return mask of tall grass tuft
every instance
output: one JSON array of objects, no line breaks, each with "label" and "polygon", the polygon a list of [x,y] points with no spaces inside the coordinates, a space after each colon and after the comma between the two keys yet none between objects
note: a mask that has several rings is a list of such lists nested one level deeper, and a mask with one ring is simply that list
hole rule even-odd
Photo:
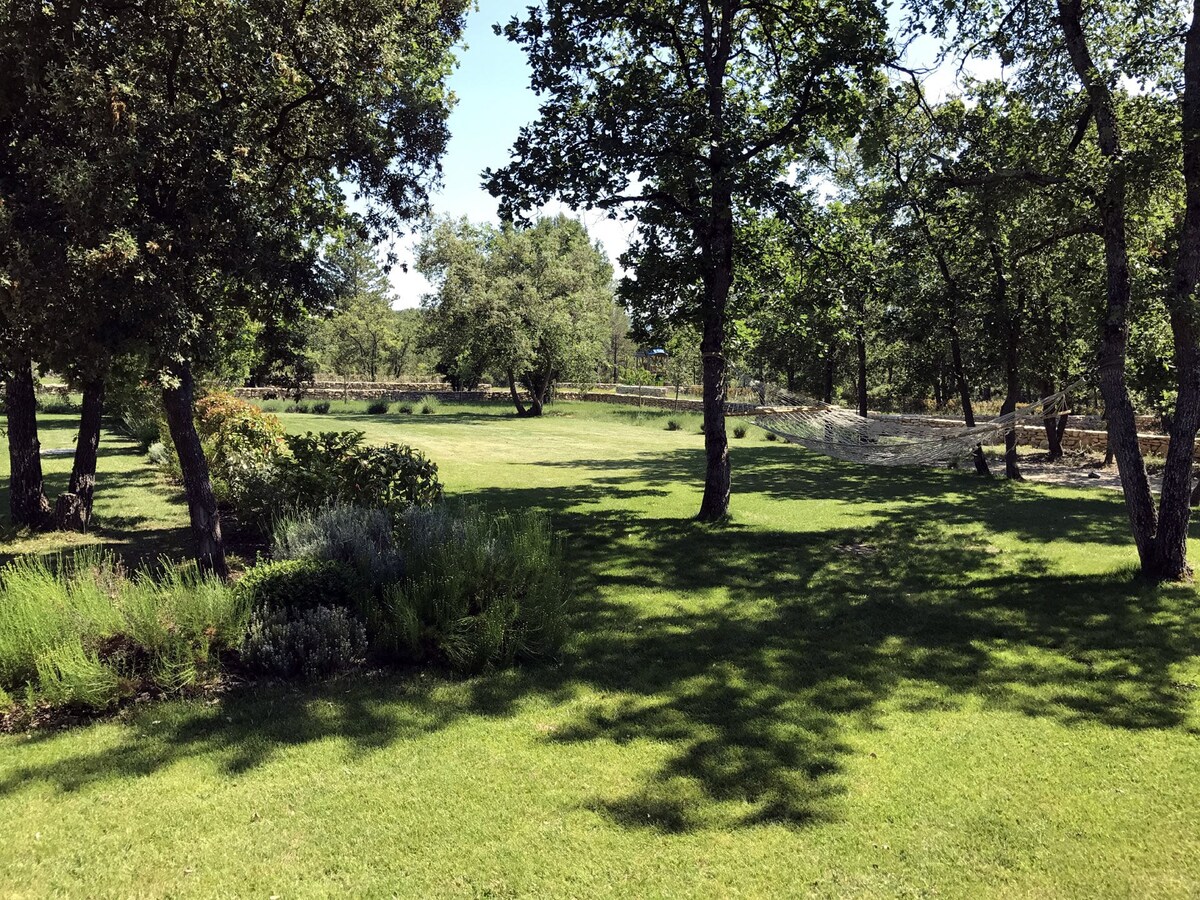
[{"label": "tall grass tuft", "polygon": [[239,645],[249,614],[233,590],[220,581],[202,576],[195,568],[177,568],[165,563],[157,575],[145,570],[130,575],[110,552],[80,551],[75,556],[54,558],[22,557],[0,571],[0,688],[9,694],[28,693],[53,703],[105,708],[128,694],[151,687],[165,691],[178,691],[215,667],[216,656],[221,650]]},{"label": "tall grass tuft", "polygon": [[415,408],[415,412],[423,415],[434,414],[438,412],[441,406],[440,400],[436,397],[432,395],[425,395],[419,402]]}]

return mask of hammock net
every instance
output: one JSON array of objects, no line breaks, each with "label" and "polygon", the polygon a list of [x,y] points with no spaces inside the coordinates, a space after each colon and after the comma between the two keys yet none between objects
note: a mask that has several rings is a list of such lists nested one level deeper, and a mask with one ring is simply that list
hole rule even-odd
[{"label": "hammock net", "polygon": [[1067,415],[1067,396],[1085,381],[1081,379],[1059,392],[970,428],[945,420],[922,420],[918,417],[875,414],[865,419],[854,410],[804,399],[782,392],[752,420],[755,424],[783,439],[820,454],[853,462],[874,465],[954,465],[973,454],[977,447],[999,443],[1020,424],[1043,424],[1046,418]]}]

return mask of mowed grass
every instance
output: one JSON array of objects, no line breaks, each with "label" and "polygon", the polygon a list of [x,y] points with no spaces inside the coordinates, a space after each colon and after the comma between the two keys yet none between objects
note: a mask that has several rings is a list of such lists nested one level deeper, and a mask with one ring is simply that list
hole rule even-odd
[{"label": "mowed grass", "polygon": [[[180,490],[167,484],[138,451],[134,442],[109,430],[103,431],[98,452],[97,483],[93,513],[93,527],[89,535],[18,533],[12,528],[9,518],[9,458],[6,437],[0,432],[0,564],[24,553],[53,553],[90,545],[105,544],[124,554],[134,564],[154,561],[160,555],[178,556],[187,552],[188,516]],[[43,454],[42,463],[47,495],[52,505],[60,492],[67,491],[78,427],[78,415],[40,413],[39,434]]]},{"label": "mowed grass", "polygon": [[955,472],[871,469],[832,462],[752,433],[733,444],[735,491],[732,522],[716,528],[693,524],[703,466],[702,437],[693,430],[665,431],[666,415],[560,403],[545,420],[517,421],[502,407],[445,407],[434,416],[285,416],[292,431],[362,428],[372,439],[408,441],[436,458],[452,497],[496,508],[542,506],[565,534],[576,590],[575,637],[562,664],[457,681],[426,675],[360,677],[311,688],[265,687],[231,695],[217,705],[174,703],[73,732],[0,737],[0,894],[489,897],[973,896],[1190,896],[1200,892],[1200,606],[1193,588],[1150,589],[1136,583],[1121,498],[1101,491],[981,482]]}]

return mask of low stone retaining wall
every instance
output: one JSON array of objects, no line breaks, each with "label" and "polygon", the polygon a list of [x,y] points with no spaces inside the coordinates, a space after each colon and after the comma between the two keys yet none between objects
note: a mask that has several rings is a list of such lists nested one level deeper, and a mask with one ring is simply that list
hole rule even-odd
[{"label": "low stone retaining wall", "polygon": [[[364,400],[384,398],[394,395],[414,395],[469,393],[453,391],[450,384],[442,382],[370,382],[352,381],[347,383],[328,381],[317,381],[302,387],[302,397],[309,399],[341,399],[345,396],[352,400]],[[248,399],[283,399],[295,396],[292,388],[278,386],[234,388],[233,394]],[[482,384],[475,388],[476,392],[489,390],[492,385]]]}]

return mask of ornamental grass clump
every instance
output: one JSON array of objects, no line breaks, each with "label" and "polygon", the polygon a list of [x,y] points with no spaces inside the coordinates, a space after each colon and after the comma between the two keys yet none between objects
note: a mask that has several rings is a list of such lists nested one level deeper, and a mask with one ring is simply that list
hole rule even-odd
[{"label": "ornamental grass clump", "polygon": [[49,560],[31,556],[21,557],[0,571],[0,689],[7,698],[22,697],[55,705],[105,709],[139,692],[175,693],[218,674],[220,653],[240,645],[249,613],[234,591],[221,581],[201,575],[194,567],[178,568],[164,561],[159,571],[141,570],[130,575],[112,554],[81,550],[77,555]]}]

